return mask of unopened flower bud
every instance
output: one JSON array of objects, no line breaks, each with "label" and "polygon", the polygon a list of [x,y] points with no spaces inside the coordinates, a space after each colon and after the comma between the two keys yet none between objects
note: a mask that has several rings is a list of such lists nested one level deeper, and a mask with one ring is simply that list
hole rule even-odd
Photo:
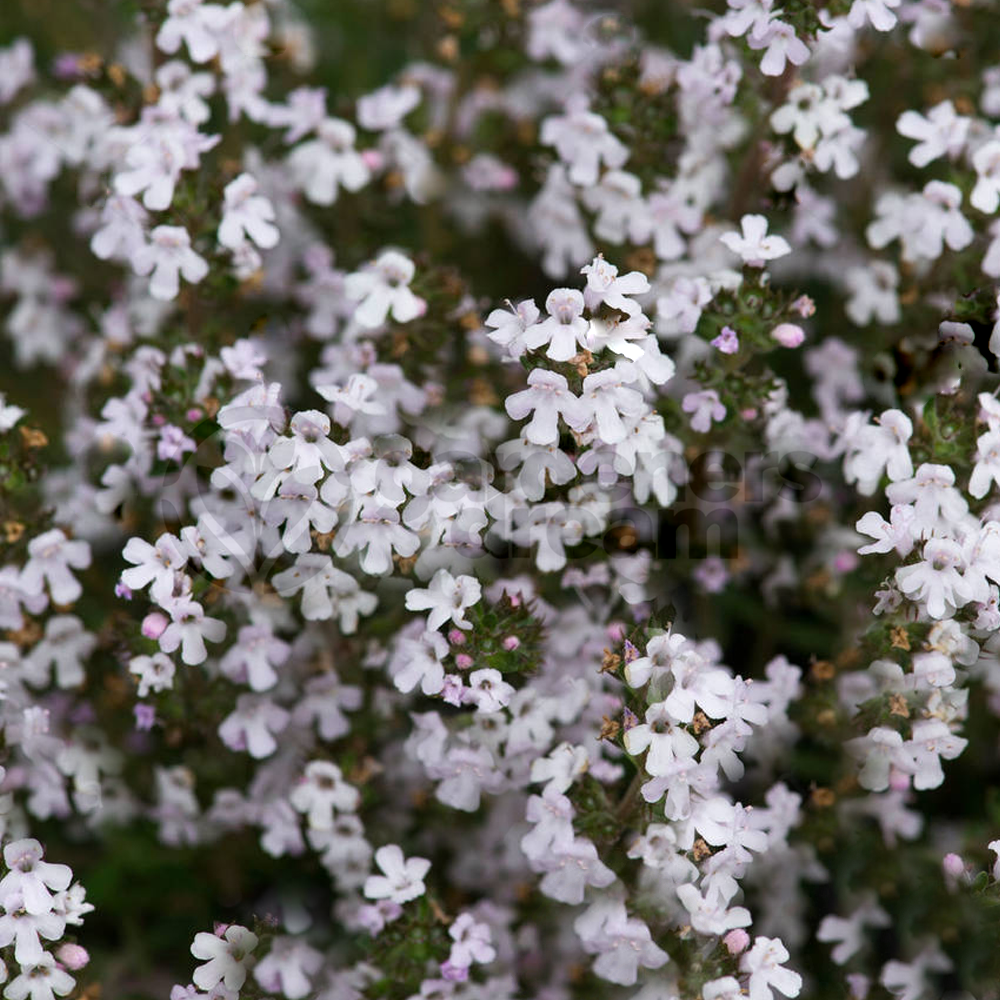
[{"label": "unopened flower bud", "polygon": [[741,928],[737,928],[728,932],[723,938],[723,942],[729,954],[734,956],[739,954],[746,950],[750,943],[750,938],[747,932]]},{"label": "unopened flower bud", "polygon": [[963,860],[960,856],[954,853],[947,853],[942,860],[942,867],[945,875],[951,878],[959,878],[964,872],[965,868]]},{"label": "unopened flower bud", "polygon": [[77,970],[81,969],[88,964],[90,957],[86,949],[77,944],[71,943],[63,943],[56,952],[56,957],[61,964],[70,970]]},{"label": "unopened flower bud", "polygon": [[781,323],[771,333],[772,338],[782,346],[788,348],[797,348],[802,344],[805,338],[805,334],[801,327],[790,323]]},{"label": "unopened flower bud", "polygon": [[159,639],[169,624],[168,618],[160,612],[150,612],[143,620],[141,627],[141,632],[144,637],[150,639],[155,640]]}]

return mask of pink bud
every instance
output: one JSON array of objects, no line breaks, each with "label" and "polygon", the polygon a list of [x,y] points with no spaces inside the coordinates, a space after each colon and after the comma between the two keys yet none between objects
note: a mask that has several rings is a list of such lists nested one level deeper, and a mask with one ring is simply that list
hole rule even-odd
[{"label": "pink bud", "polygon": [[754,420],[758,415],[757,409],[751,407],[743,409],[740,413],[741,418],[746,421]]},{"label": "pink bud", "polygon": [[377,171],[381,169],[384,163],[384,159],[381,153],[374,149],[368,149],[361,152],[361,157],[370,170]]},{"label": "pink bud", "polygon": [[152,424],[157,427],[162,427],[166,423],[166,419],[165,415],[158,413],[152,414],[151,420]]},{"label": "pink bud", "polygon": [[454,628],[448,631],[448,639],[451,644],[456,645],[461,645],[465,643],[466,639],[465,635],[461,630]]},{"label": "pink bud", "polygon": [[88,964],[90,958],[86,949],[79,945],[71,943],[64,943],[59,948],[56,953],[57,960],[67,968],[74,971],[81,969]]},{"label": "pink bud", "polygon": [[621,622],[610,622],[606,629],[606,633],[609,639],[613,642],[621,642],[625,637],[625,625]]},{"label": "pink bud", "polygon": [[771,333],[772,338],[778,342],[781,346],[788,348],[796,348],[802,344],[805,338],[805,334],[801,327],[790,323],[781,323]]},{"label": "pink bud", "polygon": [[473,658],[467,654],[461,653],[456,656],[456,666],[463,671],[469,668],[473,665]]},{"label": "pink bud", "polygon": [[850,572],[858,566],[860,560],[855,552],[845,550],[837,554],[834,559],[834,569],[841,574]]},{"label": "pink bud", "polygon": [[736,928],[727,933],[723,938],[723,942],[730,955],[734,956],[743,952],[750,945],[750,938],[747,932],[740,928]]},{"label": "pink bud", "polygon": [[197,407],[191,407],[186,413],[187,420],[191,422],[197,422],[202,418],[203,414],[202,410]]},{"label": "pink bud", "polygon": [[905,791],[909,789],[910,785],[910,776],[905,772],[893,767],[890,772],[889,783],[890,788],[894,791]]},{"label": "pink bud", "polygon": [[945,875],[951,878],[959,878],[964,872],[965,868],[963,860],[960,856],[954,853],[947,853],[942,860],[942,867]]},{"label": "pink bud", "polygon": [[509,651],[513,651],[519,648],[521,643],[518,637],[513,635],[508,635],[502,641],[502,645],[505,650]]},{"label": "pink bud", "polygon": [[519,178],[517,171],[506,165],[498,174],[495,184],[495,189],[503,191],[510,190],[517,186]]},{"label": "pink bud", "polygon": [[155,640],[159,639],[169,624],[168,618],[163,614],[159,612],[150,612],[143,620],[141,627],[142,635],[147,638]]}]

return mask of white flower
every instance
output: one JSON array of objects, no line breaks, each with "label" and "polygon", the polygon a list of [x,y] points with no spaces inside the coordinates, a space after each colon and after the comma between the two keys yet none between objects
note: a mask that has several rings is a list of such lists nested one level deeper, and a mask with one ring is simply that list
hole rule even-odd
[{"label": "white flower", "polygon": [[711,389],[686,394],[682,401],[682,410],[686,413],[692,414],[690,420],[691,428],[698,432],[705,433],[709,431],[713,422],[718,422],[725,419],[727,412],[726,407],[721,403],[717,390]]},{"label": "white flower", "polygon": [[924,602],[928,613],[932,618],[941,619],[952,616],[956,610],[973,599],[968,583],[960,573],[965,567],[965,560],[960,546],[948,538],[931,538],[925,543],[922,562],[897,568],[895,575],[897,586],[911,600]]},{"label": "white flower", "polygon": [[169,607],[172,620],[159,638],[160,648],[165,652],[170,653],[180,647],[182,661],[189,665],[198,665],[207,659],[206,639],[212,642],[221,642],[227,632],[225,623],[217,619],[205,616],[203,607],[197,602],[181,597]]},{"label": "white flower", "polygon": [[188,553],[180,540],[171,533],[163,533],[153,546],[140,537],[131,537],[123,550],[123,557],[134,566],[121,572],[121,581],[135,592],[151,584],[151,594],[159,604],[172,596],[176,576],[187,565]]},{"label": "white flower", "polygon": [[464,610],[477,604],[481,596],[481,585],[477,579],[467,575],[453,576],[447,569],[439,569],[434,575],[427,589],[412,589],[407,592],[405,603],[407,609],[413,611],[430,611],[427,620],[427,629],[434,631],[450,619],[459,628],[465,630],[472,629],[472,623],[464,616]]},{"label": "white flower", "polygon": [[765,261],[778,258],[791,253],[791,247],[781,236],[767,235],[768,221],[763,215],[748,214],[743,216],[741,220],[742,235],[734,231],[723,234],[719,239],[726,247],[741,257],[746,264],[753,267],[762,267]]},{"label": "white flower", "polygon": [[53,891],[60,892],[68,888],[72,877],[72,871],[67,865],[44,862],[41,844],[32,838],[9,842],[3,849],[4,861],[9,870],[0,882],[0,900],[5,904],[15,894],[19,896],[26,911],[31,914],[39,915],[51,912],[54,908]]},{"label": "white flower", "polygon": [[850,321],[860,326],[870,324],[873,318],[884,324],[893,324],[898,322],[901,314],[898,293],[899,275],[895,266],[888,262],[875,260],[862,267],[850,268],[844,276],[844,282],[851,297],[845,305],[845,311]]},{"label": "white flower", "polygon": [[992,140],[979,147],[971,157],[977,176],[977,181],[970,197],[972,206],[987,214],[993,215],[1000,206],[1000,141]]},{"label": "white flower", "polygon": [[43,960],[44,953],[40,938],[43,937],[51,941],[58,940],[65,931],[66,919],[56,912],[34,915],[25,910],[19,897],[15,895],[6,901],[4,914],[0,919],[0,947],[7,947],[14,943],[14,958],[21,967],[35,965]]},{"label": "white flower", "polygon": [[[587,375],[583,381],[581,398],[593,414],[593,420],[599,439],[607,444],[618,444],[626,439],[629,429],[621,417],[626,416],[631,424],[649,409],[640,392],[628,386],[638,379],[633,366],[622,362],[617,366]],[[581,430],[581,426],[575,426],[574,430]]]},{"label": "white flower", "polygon": [[306,814],[309,827],[316,830],[329,830],[333,828],[335,816],[339,813],[355,813],[361,798],[356,788],[345,781],[340,768],[331,762],[316,760],[306,765],[303,778],[290,792],[289,801],[297,811]]},{"label": "white flower", "polygon": [[952,250],[962,250],[974,239],[974,230],[961,212],[962,192],[954,185],[940,181],[929,181],[921,192],[909,195],[888,192],[880,197],[875,205],[876,219],[866,228],[866,237],[873,248],[880,249],[896,239],[901,240],[903,261],[936,260],[941,254],[945,245]]},{"label": "white flower", "polygon": [[27,411],[15,405],[6,403],[6,398],[4,393],[0,393],[0,433],[10,430]]},{"label": "white flower", "polygon": [[22,87],[32,82],[35,78],[34,65],[34,52],[32,44],[27,38],[20,37],[13,40],[9,46],[0,50],[0,106],[9,103]]},{"label": "white flower", "polygon": [[887,927],[891,922],[888,914],[871,900],[856,909],[848,919],[830,915],[825,916],[818,927],[816,939],[823,942],[837,942],[831,952],[831,957],[836,964],[843,965],[863,946],[866,926],[877,927]]},{"label": "white flower", "polygon": [[990,851],[997,855],[992,868],[992,876],[995,881],[1000,881],[1000,839],[992,841],[987,845]]},{"label": "white flower", "polygon": [[593,966],[596,975],[609,982],[627,986],[636,983],[639,967],[654,969],[659,968],[668,961],[668,955],[654,943],[647,925],[641,920],[629,916],[622,901],[616,900],[608,903],[605,911],[594,914],[589,910],[576,920],[574,926],[583,941],[585,950],[599,955]]},{"label": "white flower", "polygon": [[351,123],[335,118],[326,118],[316,128],[317,138],[299,145],[289,154],[287,165],[296,186],[302,189],[307,199],[318,205],[329,206],[336,201],[340,187],[353,192],[363,187],[370,179],[370,171],[363,157],[354,147],[356,132]]},{"label": "white flower", "polygon": [[348,275],[345,282],[345,291],[348,297],[359,303],[354,312],[354,319],[365,328],[376,328],[385,323],[390,314],[398,323],[406,323],[422,315],[426,308],[426,303],[412,292],[409,286],[415,272],[414,263],[402,253],[390,250],[382,253],[377,259],[362,270]]},{"label": "white flower", "polygon": [[884,32],[890,31],[897,24],[897,18],[890,8],[900,7],[902,0],[854,0],[847,17],[848,24],[853,28],[858,29],[862,28],[867,20],[876,30]]},{"label": "white flower", "polygon": [[184,227],[160,225],[151,231],[149,243],[139,247],[131,255],[132,267],[136,273],[143,276],[152,273],[149,290],[154,298],[166,301],[176,298],[179,291],[179,274],[189,282],[198,283],[208,274],[209,268],[207,262],[191,248],[188,232]]},{"label": "white flower", "polygon": [[379,601],[374,594],[361,590],[354,577],[335,567],[330,556],[322,553],[299,554],[293,567],[275,575],[271,582],[281,597],[288,597],[302,591],[301,610],[305,620],[328,620],[336,614],[339,618],[340,627],[346,635],[356,632],[359,615],[371,614]]},{"label": "white flower", "polygon": [[263,249],[273,248],[279,241],[279,232],[274,223],[275,211],[270,199],[257,194],[258,186],[256,179],[247,173],[242,173],[224,188],[224,200],[223,217],[218,230],[218,238],[221,245],[230,249],[238,249],[247,237]]},{"label": "white flower", "polygon": [[195,985],[204,990],[212,990],[221,981],[228,990],[240,990],[246,979],[248,961],[258,942],[257,936],[247,928],[237,925],[229,925],[220,937],[203,931],[196,935],[190,949],[193,957],[207,962],[195,969],[192,977]]},{"label": "white flower", "polygon": [[911,506],[898,504],[891,507],[890,519],[887,523],[878,512],[871,511],[862,516],[855,525],[856,530],[875,539],[872,543],[862,546],[858,550],[859,554],[884,553],[895,549],[900,556],[906,556],[913,548],[917,531],[914,524],[915,514]]},{"label": "white flower", "polygon": [[193,73],[187,63],[179,59],[167,61],[158,68],[155,75],[156,83],[160,91],[158,105],[166,111],[174,111],[193,125],[203,124],[210,118],[210,109],[204,98],[211,96],[215,90],[215,80],[212,74],[205,72]]},{"label": "white flower", "polygon": [[891,409],[883,412],[875,424],[863,426],[849,445],[844,461],[844,473],[847,483],[857,483],[858,491],[866,496],[871,496],[876,490],[884,471],[892,482],[907,479],[913,475],[913,465],[908,446],[913,430],[912,422],[906,414],[899,410]]},{"label": "white flower", "polygon": [[53,603],[59,605],[72,603],[82,594],[82,588],[69,569],[84,569],[90,566],[91,558],[90,546],[87,542],[79,540],[69,540],[61,529],[52,529],[31,540],[28,546],[29,561],[22,570],[20,582],[24,593],[30,596],[41,594],[47,581]]},{"label": "white flower", "polygon": [[455,919],[449,928],[449,935],[453,941],[448,960],[450,965],[460,968],[469,968],[473,963],[488,964],[496,958],[496,950],[491,944],[491,930],[488,924],[477,922],[471,913],[464,912]]},{"label": "white flower", "polygon": [[469,686],[464,695],[465,700],[476,705],[478,711],[485,714],[495,712],[508,705],[515,692],[514,688],[503,680],[499,671],[491,668],[476,670],[469,676]]},{"label": "white flower", "polygon": [[958,115],[951,101],[944,101],[932,108],[926,117],[913,110],[903,112],[896,123],[897,131],[905,137],[918,140],[919,144],[910,150],[908,158],[914,166],[923,167],[942,155],[954,159],[960,154],[966,140],[971,122],[970,118]]},{"label": "white flower", "polygon": [[647,276],[635,270],[619,277],[618,267],[607,262],[602,256],[598,256],[589,264],[581,268],[581,273],[587,276],[587,284],[584,294],[587,307],[592,311],[601,303],[605,303],[611,308],[632,315],[639,313],[641,308],[630,296],[643,294],[649,291],[650,285]]},{"label": "white flower", "polygon": [[976,463],[969,481],[969,494],[975,498],[980,499],[989,492],[993,484],[1000,485],[1000,431],[990,430],[979,437],[977,441]]},{"label": "white flower", "polygon": [[221,6],[214,4],[203,4],[201,0],[169,0],[167,7],[168,16],[161,26],[156,37],[156,45],[162,51],[169,54],[175,53],[183,42],[187,45],[190,57],[196,63],[206,62],[219,52],[218,31],[222,23],[224,11]]},{"label": "white flower", "polygon": [[290,936],[277,936],[271,943],[270,952],[254,967],[254,977],[261,986],[270,992],[279,993],[290,1000],[300,1000],[311,993],[311,978],[323,966],[323,954],[304,941]]},{"label": "white flower", "polygon": [[767,49],[760,65],[761,72],[769,76],[780,76],[785,70],[787,61],[798,67],[808,60],[810,53],[808,46],[796,36],[794,30],[789,24],[774,19],[768,25],[765,33],[760,38],[751,33],[746,40],[752,50]]},{"label": "white flower", "polygon": [[568,165],[570,182],[585,187],[590,187],[597,184],[601,162],[612,168],[622,167],[628,158],[628,150],[610,131],[606,121],[601,115],[575,106],[562,116],[551,116],[543,120],[540,132],[540,141],[543,145],[554,146],[561,160]]},{"label": "white flower", "polygon": [[420,857],[405,858],[399,845],[386,845],[375,851],[375,861],[385,875],[371,875],[366,879],[363,890],[366,897],[370,899],[389,899],[397,904],[401,904],[423,895],[425,891],[424,878],[432,865],[430,861]]},{"label": "white flower", "polygon": [[866,736],[850,740],[846,744],[849,751],[863,761],[858,777],[858,781],[862,787],[875,792],[885,791],[889,787],[892,770],[907,774],[912,768],[912,758],[904,748],[901,733],[887,727],[873,727]]},{"label": "white flower", "polygon": [[782,966],[789,958],[789,953],[779,938],[756,937],[752,948],[740,960],[740,971],[749,974],[748,990],[750,1000],[772,1000],[774,990],[789,998],[798,996],[802,985],[802,977],[797,973]]},{"label": "white flower", "polygon": [[379,383],[372,377],[363,373],[357,372],[351,374],[344,387],[334,384],[316,386],[317,393],[332,404],[332,415],[335,422],[341,426],[349,427],[356,415],[383,416],[387,411],[387,406],[376,397],[380,389]]},{"label": "white flower", "polygon": [[340,528],[333,542],[335,553],[343,559],[355,551],[360,551],[360,567],[366,573],[379,576],[392,572],[393,564],[392,557],[394,552],[405,558],[413,556],[420,547],[420,538],[401,523],[399,511],[389,507],[366,504],[359,513],[358,519]]},{"label": "white flower", "polygon": [[265,696],[250,694],[241,694],[237,699],[234,711],[227,716],[218,727],[219,736],[229,749],[236,751],[245,751],[254,759],[262,759],[274,753],[278,745],[274,735],[284,730],[290,718],[289,712]]},{"label": "white flower", "polygon": [[561,414],[570,426],[580,426],[590,418],[586,404],[569,390],[568,382],[562,374],[535,367],[529,374],[527,380],[529,388],[508,396],[505,402],[505,407],[512,420],[523,420],[530,412],[534,414],[530,423],[522,431],[529,442],[545,447],[558,441],[558,419]]},{"label": "white flower", "polygon": [[76,687],[85,680],[84,662],[97,644],[96,636],[86,631],[81,620],[73,615],[54,615],[46,621],[44,637],[31,651],[26,661],[25,679],[34,686],[43,687],[49,683],[49,666],[54,663],[56,667],[56,684],[62,688]]},{"label": "white flower", "polygon": [[175,673],[175,667],[173,661],[166,655],[158,652],[148,656],[143,655],[132,658],[129,663],[129,672],[137,676],[138,680],[138,697],[143,698],[151,692],[157,692],[170,689],[173,685],[173,680]]},{"label": "white flower", "polygon": [[103,260],[114,258],[126,260],[130,259],[133,253],[145,243],[145,226],[149,216],[146,211],[135,199],[119,194],[113,194],[108,197],[101,211],[101,225],[91,237],[90,246],[94,255]]},{"label": "white flower", "polygon": [[21,966],[20,974],[5,987],[3,995],[7,1000],[53,1000],[54,996],[64,996],[71,992],[76,981],[63,969],[57,965],[54,957],[49,952],[44,952],[35,964]]},{"label": "white flower", "polygon": [[415,86],[407,84],[402,86],[386,85],[371,93],[362,96],[357,103],[357,121],[362,128],[371,131],[383,131],[398,127],[407,114],[419,104],[421,99],[420,90]]},{"label": "white flower", "polygon": [[941,758],[951,760],[959,756],[968,744],[967,740],[953,734],[946,723],[940,719],[931,718],[916,721],[913,725],[911,738],[905,745],[905,749],[912,757],[912,767],[914,788],[921,790],[937,788],[944,782],[944,774],[940,762]]}]

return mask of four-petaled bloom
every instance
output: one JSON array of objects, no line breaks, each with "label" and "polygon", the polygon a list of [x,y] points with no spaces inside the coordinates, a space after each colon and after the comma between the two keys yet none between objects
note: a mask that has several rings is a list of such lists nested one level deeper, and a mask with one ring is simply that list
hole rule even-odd
[{"label": "four-petaled bloom", "polygon": [[407,593],[405,603],[409,611],[428,611],[427,628],[434,631],[450,619],[461,630],[470,630],[473,624],[464,616],[465,609],[474,606],[480,599],[482,590],[480,582],[476,578],[466,575],[455,577],[447,569],[438,569],[427,589],[412,589]]},{"label": "four-petaled bloom", "polygon": [[784,238],[774,235],[767,235],[768,222],[765,216],[754,214],[743,215],[741,222],[742,234],[732,231],[724,234],[719,238],[725,246],[742,258],[743,262],[752,267],[763,267],[765,261],[775,259],[791,253],[791,248]]},{"label": "four-petaled bloom", "polygon": [[236,250],[248,238],[263,249],[273,248],[279,241],[279,231],[274,224],[275,210],[269,199],[257,193],[259,184],[251,174],[243,173],[228,184],[224,190],[223,217],[218,230],[218,238],[221,245]]},{"label": "four-petaled bloom", "polygon": [[211,990],[221,982],[229,990],[239,990],[246,980],[248,960],[259,942],[257,936],[247,928],[237,925],[231,925],[220,935],[201,932],[196,935],[190,949],[193,957],[207,962],[195,969],[192,979],[196,986],[204,990]]},{"label": "four-petaled bloom", "polygon": [[381,326],[390,315],[398,323],[406,323],[422,315],[426,308],[424,300],[415,295],[409,287],[415,272],[414,264],[410,259],[397,251],[390,250],[383,253],[372,263],[362,270],[348,275],[345,284],[346,295],[359,303],[354,313],[355,320],[364,327],[373,328]]},{"label": "four-petaled bloom", "polygon": [[802,977],[797,973],[782,966],[789,959],[789,953],[779,938],[757,937],[752,948],[743,955],[740,964],[741,971],[749,974],[748,989],[750,1000],[772,1000],[774,990],[789,998],[798,996],[802,985]]},{"label": "four-petaled bloom", "polygon": [[386,845],[375,851],[375,861],[384,874],[368,876],[364,884],[364,895],[370,899],[388,899],[396,903],[401,904],[421,896],[425,891],[424,878],[431,866],[431,861],[420,857],[405,858],[399,845]]},{"label": "four-petaled bloom", "polygon": [[72,876],[69,866],[44,861],[41,844],[32,838],[9,842],[3,849],[4,861],[9,870],[0,882],[0,902],[5,903],[14,893],[19,896],[24,909],[30,914],[39,915],[48,913],[55,907],[52,891],[61,892],[69,886]]},{"label": "four-petaled bloom", "polygon": [[139,246],[131,255],[132,266],[136,273],[143,276],[152,273],[149,289],[154,298],[166,301],[176,298],[179,291],[179,276],[183,276],[189,283],[197,284],[208,274],[208,263],[192,249],[188,232],[184,227],[161,225],[152,230],[149,243]]}]

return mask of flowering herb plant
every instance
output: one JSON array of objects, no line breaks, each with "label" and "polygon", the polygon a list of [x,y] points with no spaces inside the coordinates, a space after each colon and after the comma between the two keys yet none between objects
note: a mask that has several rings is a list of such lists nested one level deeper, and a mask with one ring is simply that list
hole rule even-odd
[{"label": "flowering herb plant", "polygon": [[587,0],[147,0],[96,5],[13,1],[5,7],[0,69],[0,988],[6,1000],[82,997],[238,1000],[774,1000],[1000,1000],[1000,70],[991,0],[632,0],[598,7]]}]

